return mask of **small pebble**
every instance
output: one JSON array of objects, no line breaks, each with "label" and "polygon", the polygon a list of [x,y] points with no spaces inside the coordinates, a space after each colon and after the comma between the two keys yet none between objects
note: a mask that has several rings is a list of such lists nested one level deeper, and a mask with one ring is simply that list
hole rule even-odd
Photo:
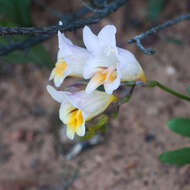
[{"label": "small pebble", "polygon": [[175,68],[170,66],[169,65],[166,69],[166,73],[169,75],[174,75],[176,72]]},{"label": "small pebble", "polygon": [[155,140],[155,136],[151,134],[147,134],[144,139],[146,143],[147,142],[153,142],[151,141]]}]

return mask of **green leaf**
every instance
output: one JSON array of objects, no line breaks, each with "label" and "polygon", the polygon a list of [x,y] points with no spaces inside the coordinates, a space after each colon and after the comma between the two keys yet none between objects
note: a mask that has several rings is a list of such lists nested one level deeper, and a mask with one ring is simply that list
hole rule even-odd
[{"label": "green leaf", "polygon": [[53,65],[53,64],[52,60],[47,51],[42,45],[37,45],[28,50],[28,52],[20,51],[16,51],[11,53],[6,56],[3,56],[1,57],[4,62],[19,63],[23,63],[32,62],[37,64],[41,66],[47,66],[51,68]]},{"label": "green leaf", "polygon": [[189,86],[187,87],[186,88],[187,91],[190,95],[190,86]]},{"label": "green leaf", "polygon": [[18,25],[27,26],[31,26],[32,24],[32,23],[29,11],[30,7],[30,0],[0,0],[0,14],[7,18],[8,20],[13,22]]},{"label": "green leaf", "polygon": [[159,17],[161,12],[164,8],[165,4],[165,0],[148,0],[148,14],[147,12],[148,16],[147,14],[149,20],[153,21],[157,21]]},{"label": "green leaf", "polygon": [[1,20],[0,21],[0,26],[9,27],[14,27],[18,25],[14,23],[9,21]]},{"label": "green leaf", "polygon": [[190,119],[188,118],[175,118],[169,121],[168,122],[168,126],[170,130],[176,133],[186,137],[190,137]]},{"label": "green leaf", "polygon": [[[4,63],[8,62],[11,63],[25,63],[32,62],[37,64],[41,66],[46,66],[52,68],[54,64],[49,54],[43,45],[36,45],[27,50],[19,50],[12,52],[7,55],[3,56],[0,56],[0,58]],[[14,44],[14,42],[16,43],[24,40],[27,38],[24,36],[11,36],[11,41],[12,39]],[[10,38],[7,38],[3,37],[5,38],[0,38],[0,46],[6,46],[10,44],[11,43],[7,40]]]},{"label": "green leaf", "polygon": [[183,148],[181,149],[175,150],[162,153],[159,157],[159,159],[160,161],[165,163],[178,165],[183,166],[181,165],[189,164],[190,162],[190,148]]},{"label": "green leaf", "polygon": [[53,62],[50,56],[48,51],[41,45],[37,45],[37,46],[32,47],[30,51],[29,52],[29,59],[34,62],[40,64],[38,65],[47,66],[51,68],[54,66]]}]

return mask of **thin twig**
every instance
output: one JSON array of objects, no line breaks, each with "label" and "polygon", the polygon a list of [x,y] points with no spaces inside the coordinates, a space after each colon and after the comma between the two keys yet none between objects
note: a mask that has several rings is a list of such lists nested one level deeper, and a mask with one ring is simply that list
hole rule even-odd
[{"label": "thin twig", "polygon": [[185,20],[189,20],[190,18],[190,13],[187,14],[185,14],[177,17],[173,19],[167,21],[162,24],[159,25],[152,28],[151,29],[144,32],[140,34],[129,40],[128,39],[128,43],[136,43],[137,47],[146,54],[148,54],[150,55],[156,52],[151,48],[147,49],[142,45],[141,40],[146,37],[155,33],[168,27],[176,24],[180,22]]},{"label": "thin twig", "polygon": [[45,3],[40,0],[33,0],[33,2],[34,2],[44,9],[51,14],[55,16],[60,19],[63,19],[65,15],[60,12],[54,10],[48,7],[46,3]]},{"label": "thin twig", "polygon": [[99,9],[95,8],[88,4],[83,0],[81,0],[82,4],[91,11],[96,13],[100,12],[104,12],[104,9]]},{"label": "thin twig", "polygon": [[99,8],[105,8],[107,6],[108,2],[107,0],[90,0],[90,2],[94,5]]}]

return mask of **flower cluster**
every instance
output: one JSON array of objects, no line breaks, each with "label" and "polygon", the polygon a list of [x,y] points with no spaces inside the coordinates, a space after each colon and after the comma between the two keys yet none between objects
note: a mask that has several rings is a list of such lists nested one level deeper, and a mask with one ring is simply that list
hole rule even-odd
[{"label": "flower cluster", "polygon": [[[47,86],[47,90],[52,97],[54,99],[61,104],[59,114],[60,120],[67,126],[67,135],[70,139],[74,139],[75,133],[80,136],[85,136],[85,122],[95,117],[104,111],[111,103],[118,98],[112,94],[114,90],[118,89],[122,81],[133,81],[139,80],[146,82],[144,71],[135,57],[131,52],[116,46],[116,28],[112,25],[107,25],[96,35],[91,31],[89,27],[85,26],[83,30],[83,40],[86,48],[84,48],[74,45],[70,40],[66,38],[64,34],[58,31],[58,39],[59,49],[55,66],[50,75],[49,80],[53,80],[56,87],[60,87],[64,80],[67,76],[78,77],[86,79],[90,79],[85,89],[74,93],[67,91],[58,91],[50,85]],[[104,86],[105,92],[102,92],[95,89],[102,85]]]}]

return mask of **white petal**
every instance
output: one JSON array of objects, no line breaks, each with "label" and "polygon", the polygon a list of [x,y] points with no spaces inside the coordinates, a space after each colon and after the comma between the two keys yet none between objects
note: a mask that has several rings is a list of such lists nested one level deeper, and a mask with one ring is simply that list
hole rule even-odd
[{"label": "white petal", "polygon": [[88,50],[88,51],[92,52],[96,52],[95,53],[99,51],[99,42],[98,38],[91,30],[88,26],[85,26],[83,29],[83,41],[85,45]]},{"label": "white petal", "polygon": [[87,58],[86,64],[84,66],[83,72],[83,76],[85,79],[89,79],[90,78],[97,72],[98,69],[99,71],[98,67],[108,67],[112,65],[115,65],[116,63],[116,59],[110,59],[110,56],[108,57],[104,55],[99,55],[95,56],[91,55],[91,57],[90,55],[88,60]]},{"label": "white petal", "polygon": [[119,67],[121,74],[121,80],[124,81],[137,80],[141,78],[141,77],[144,73],[142,69],[142,68],[137,60],[133,54],[129,51],[119,48],[118,49],[119,53],[118,58],[120,62]]},{"label": "white petal", "polygon": [[78,128],[76,132],[78,134],[76,135],[83,136],[85,135],[85,120],[82,125],[79,127]]},{"label": "white petal", "polygon": [[50,74],[49,81],[53,79],[55,75],[55,70],[54,68]]},{"label": "white petal", "polygon": [[112,94],[114,90],[116,90],[118,87],[119,89],[121,77],[121,73],[119,69],[119,65],[117,65],[117,70],[116,68],[117,76],[116,78],[113,82],[109,83],[104,83],[104,87],[107,94]]},{"label": "white petal", "polygon": [[92,56],[91,55],[85,64],[83,70],[83,76],[85,79],[89,79],[91,77],[96,73],[97,69],[98,66],[102,64],[99,62],[98,63],[97,57]]},{"label": "white petal", "polygon": [[112,94],[114,90],[116,90],[120,85],[120,74],[117,73],[117,78],[111,83],[105,83],[104,86],[105,90],[107,94]]},{"label": "white petal", "polygon": [[73,47],[72,51],[73,53],[68,56],[64,56],[66,57],[64,58],[68,66],[68,71],[70,76],[75,76],[82,77],[83,75],[84,64],[85,64],[88,58],[89,54],[87,51],[82,48],[77,48],[77,49]]},{"label": "white petal", "polygon": [[67,127],[66,134],[69,139],[73,140],[75,135],[75,132],[71,129]]},{"label": "white petal", "polygon": [[68,101],[72,104],[77,108],[83,111],[84,113],[85,120],[88,120],[96,116],[104,111],[109,105],[112,101],[116,100],[116,97],[112,95],[109,95],[104,92],[99,91],[95,90],[97,91],[94,91],[90,94],[86,94],[85,91],[80,91],[78,92],[67,96]]},{"label": "white petal", "polygon": [[67,122],[69,118],[69,113],[74,109],[76,108],[69,102],[68,102],[66,98],[65,98],[63,103],[61,105],[59,111],[59,117],[61,121],[65,124],[67,124]]},{"label": "white petal", "polygon": [[[58,32],[59,40],[59,49],[57,58],[58,60],[62,58],[63,59],[66,61],[67,67],[64,73],[65,77],[69,75],[72,76],[82,77],[84,64],[85,64],[88,58],[89,54],[89,52],[85,49],[78,46],[73,45],[71,41],[65,37],[63,33]],[[56,82],[56,86],[60,86],[62,79],[58,78]]]},{"label": "white petal", "polygon": [[75,57],[78,57],[78,55],[81,56],[79,55],[85,56],[87,57],[89,53],[85,48],[82,48],[73,44],[68,38],[66,38],[64,34],[59,31],[58,32],[58,37],[59,45],[58,58],[62,57],[63,59],[66,56],[75,55]]},{"label": "white petal", "polygon": [[53,99],[60,103],[64,102],[65,100],[65,95],[68,93],[61,91],[54,90],[56,89],[51,86],[49,85],[48,84],[46,88],[49,94],[50,94]]},{"label": "white petal", "polygon": [[54,79],[54,83],[56,87],[60,87],[64,80],[66,76],[57,76],[55,75]]},{"label": "white petal", "polygon": [[116,40],[115,36],[116,32],[116,27],[113,25],[108,25],[106,26],[99,32],[98,37],[102,45],[103,43],[104,47],[105,45],[107,46],[116,47]]},{"label": "white petal", "polygon": [[87,94],[89,94],[101,85],[104,83],[102,82],[99,80],[98,80],[96,76],[94,77],[92,77],[90,81],[88,83],[85,90]]},{"label": "white petal", "polygon": [[67,38],[66,38],[64,34],[59,31],[58,32],[58,43],[59,51],[58,49],[57,59],[62,58],[67,55],[68,55],[72,54],[72,50],[71,47],[74,46],[71,41]]},{"label": "white petal", "polygon": [[64,48],[65,43],[66,44],[71,45],[73,45],[72,41],[65,37],[64,33],[61,33],[59,30],[58,33],[58,47],[60,48]]}]

